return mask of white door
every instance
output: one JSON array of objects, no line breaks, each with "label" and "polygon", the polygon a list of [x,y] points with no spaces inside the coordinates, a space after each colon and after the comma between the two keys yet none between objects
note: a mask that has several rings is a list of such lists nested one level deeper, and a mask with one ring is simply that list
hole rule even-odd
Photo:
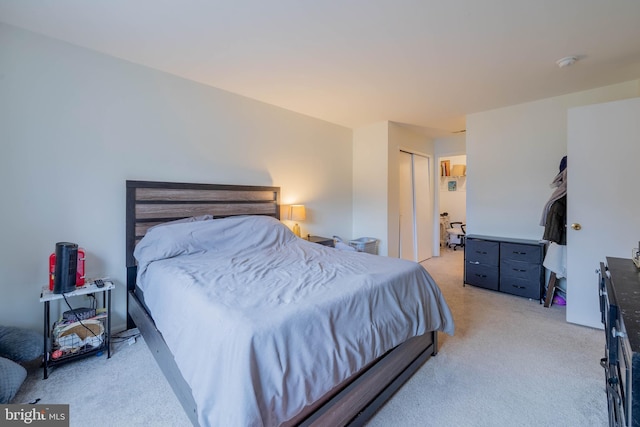
[{"label": "white door", "polygon": [[433,208],[431,188],[431,174],[428,158],[413,154],[414,186],[415,224],[416,246],[416,260],[420,262],[433,257]]},{"label": "white door", "polygon": [[433,210],[431,190],[429,159],[419,155],[401,151],[399,157],[400,182],[399,195],[399,207],[400,211],[399,226],[399,254],[401,258],[419,262],[432,257],[433,243]]},{"label": "white door", "polygon": [[399,200],[399,257],[405,259],[415,261],[416,253],[414,238],[414,218],[413,195],[413,177],[412,154],[401,151],[399,154],[399,169],[400,177]]},{"label": "white door", "polygon": [[[637,247],[640,237],[640,199],[638,191],[638,166],[640,162],[640,98],[575,108],[568,110],[567,182],[567,321],[592,327],[601,328],[596,270],[606,257],[631,258],[632,248]],[[571,224],[580,224],[580,230],[572,229]]]}]

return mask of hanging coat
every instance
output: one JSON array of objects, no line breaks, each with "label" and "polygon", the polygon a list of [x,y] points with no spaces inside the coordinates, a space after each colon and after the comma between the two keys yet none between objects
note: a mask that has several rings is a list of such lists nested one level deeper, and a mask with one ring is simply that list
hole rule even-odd
[{"label": "hanging coat", "polygon": [[566,194],[561,197],[552,203],[551,207],[550,207],[546,217],[545,228],[543,236],[543,239],[552,242],[554,242],[560,245],[566,245]]}]

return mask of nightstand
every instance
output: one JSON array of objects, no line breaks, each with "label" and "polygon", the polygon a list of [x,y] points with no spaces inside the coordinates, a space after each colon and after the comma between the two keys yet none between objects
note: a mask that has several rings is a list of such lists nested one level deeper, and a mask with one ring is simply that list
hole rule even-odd
[{"label": "nightstand", "polygon": [[[77,287],[74,291],[61,294],[54,293],[47,287],[43,287],[40,298],[40,302],[44,303],[44,379],[48,378],[48,368],[60,364],[95,354],[99,354],[106,350],[108,359],[111,355],[110,348],[111,322],[111,291],[116,287],[111,280],[104,280],[104,286],[98,287],[95,282],[87,283],[81,287]],[[79,321],[72,319],[64,323],[56,322],[53,332],[50,320],[50,302],[82,295],[92,295],[96,298],[94,315],[90,317],[76,305],[74,309],[78,310]],[[102,295],[102,310],[97,307],[97,294]]]},{"label": "nightstand", "polygon": [[334,247],[335,245],[333,238],[329,238],[318,236],[314,236],[308,235],[306,240],[307,240],[314,243],[320,244],[325,246]]}]

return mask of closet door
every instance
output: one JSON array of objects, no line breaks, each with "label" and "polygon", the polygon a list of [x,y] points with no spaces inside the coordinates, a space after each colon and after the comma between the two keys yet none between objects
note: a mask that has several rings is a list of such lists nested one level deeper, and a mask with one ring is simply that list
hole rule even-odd
[{"label": "closet door", "polygon": [[399,225],[399,250],[400,258],[418,262],[423,261],[433,256],[433,210],[429,159],[419,155],[401,151],[399,158],[400,183],[399,194],[399,208],[400,212]]},{"label": "closet door", "polygon": [[431,175],[428,158],[419,155],[413,154],[413,183],[415,214],[415,230],[416,248],[417,252],[415,260],[420,262],[433,257],[433,208],[431,187]]},{"label": "closet door", "polygon": [[412,154],[401,151],[399,157],[399,169],[400,177],[399,200],[399,252],[400,258],[416,261],[416,252],[414,234],[415,223],[414,216],[413,191],[413,167]]}]

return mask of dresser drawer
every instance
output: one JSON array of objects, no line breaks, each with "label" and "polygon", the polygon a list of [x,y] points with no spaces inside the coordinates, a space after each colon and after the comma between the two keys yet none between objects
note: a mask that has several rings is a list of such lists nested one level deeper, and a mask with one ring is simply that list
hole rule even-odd
[{"label": "dresser drawer", "polygon": [[498,290],[499,286],[499,275],[497,266],[487,266],[487,265],[467,263],[465,270],[465,283],[493,290]]},{"label": "dresser drawer", "polygon": [[465,243],[465,258],[467,265],[472,264],[482,264],[486,265],[497,266],[499,262],[499,242],[481,240],[471,239],[467,239]]},{"label": "dresser drawer", "polygon": [[540,292],[541,288],[539,279],[533,281],[516,277],[502,276],[501,274],[500,281],[500,286],[499,291],[533,299],[540,299]]},{"label": "dresser drawer", "polygon": [[536,264],[508,259],[502,259],[500,266],[500,274],[501,278],[511,277],[539,283],[541,279],[542,266],[540,264]]},{"label": "dresser drawer", "polygon": [[500,254],[501,264],[505,260],[513,260],[532,263],[541,263],[542,257],[542,248],[538,246],[514,243],[504,243],[500,243]]}]

